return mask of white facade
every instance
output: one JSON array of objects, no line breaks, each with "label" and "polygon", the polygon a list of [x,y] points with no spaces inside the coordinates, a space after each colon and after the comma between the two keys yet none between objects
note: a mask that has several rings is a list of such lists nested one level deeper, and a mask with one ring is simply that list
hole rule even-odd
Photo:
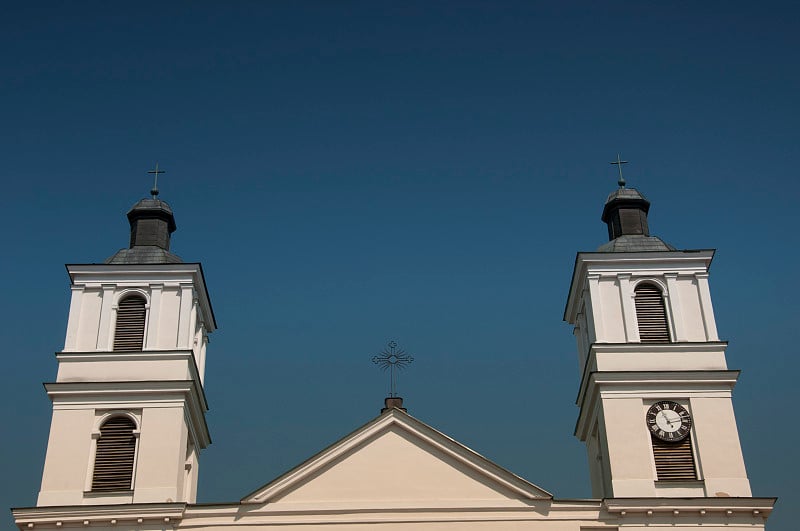
[{"label": "white facade", "polygon": [[[73,287],[64,350],[57,353],[58,369],[56,382],[45,385],[53,404],[53,414],[38,506],[195,501],[199,452],[211,442],[205,420],[206,405],[202,383],[208,334],[216,328],[200,264],[158,264],[124,265],[91,264],[67,266]],[[132,489],[113,493],[95,493],[91,488],[99,429],[105,420],[114,415],[125,415],[135,423],[136,447]],[[146,310],[143,350],[136,352],[118,352],[113,350],[118,301],[133,293],[145,298]]]},{"label": "white facade", "polygon": [[774,500],[755,498],[633,498],[584,500],[557,500],[549,493],[498,466],[399,409],[391,409],[306,462],[236,502],[226,504],[196,505],[182,503],[130,504],[83,507],[41,507],[14,510],[19,528],[53,529],[85,526],[100,530],[138,529],[147,530],[186,529],[200,530],[271,529],[355,531],[364,529],[397,530],[488,530],[573,531],[632,529],[637,530],[665,527],[679,531],[693,529],[723,531],[762,529]]},{"label": "white facade", "polygon": [[[399,409],[392,408],[297,467],[236,502],[212,505],[195,505],[199,452],[210,443],[205,417],[203,377],[208,336],[216,327],[200,264],[168,263],[116,263],[68,266],[73,289],[64,348],[58,355],[57,381],[45,385],[53,404],[53,416],[38,506],[12,510],[20,530],[90,527],[98,530],[339,530],[489,530],[572,531],[667,528],[678,531],[762,530],[776,500],[751,497],[730,397],[739,373],[726,367],[725,344],[718,339],[707,279],[713,251],[651,251],[579,253],[564,318],[575,327],[581,375],[576,436],[587,444],[594,500],[559,500],[543,489],[511,473]],[[644,421],[650,406],[664,400],[675,401],[691,415],[691,479],[660,480],[655,440]],[[115,417],[129,423],[136,443],[129,489],[97,491],[92,482],[100,443],[104,422]],[[138,234],[159,239],[161,254],[141,247],[118,253],[122,260],[168,255],[168,238],[175,225],[169,208],[154,199],[140,202]],[[635,290],[642,282],[657,288],[663,301],[668,340],[649,342],[643,336]],[[121,302],[133,294],[145,304],[140,349],[114,350]],[[639,218],[628,216],[614,230],[626,233],[637,219],[646,219],[646,207]],[[624,189],[619,195],[626,208],[640,196]]]},{"label": "white facade", "polygon": [[[731,393],[739,372],[728,370],[725,358],[726,343],[719,341],[709,292],[708,271],[714,251],[664,251],[635,253],[579,253],[565,317],[575,328],[582,377],[578,404],[581,409],[575,435],[587,443],[594,496],[602,497],[660,496],[751,497],[731,401]],[[657,480],[649,433],[643,428],[646,409],[659,400],[672,400],[684,406],[694,419],[691,435],[698,480],[683,482],[661,482]],[[672,343],[640,343],[634,302],[634,287],[642,281],[661,287]]]}]

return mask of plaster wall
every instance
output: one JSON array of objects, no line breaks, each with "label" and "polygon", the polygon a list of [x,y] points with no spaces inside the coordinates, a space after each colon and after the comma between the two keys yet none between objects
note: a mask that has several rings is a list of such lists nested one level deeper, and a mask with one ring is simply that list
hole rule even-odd
[{"label": "plaster wall", "polygon": [[53,412],[42,481],[37,505],[78,505],[83,503],[83,496],[89,464],[91,445],[91,435],[95,420],[94,409],[83,408],[81,409],[54,409]]},{"label": "plaster wall", "polygon": [[682,322],[680,323],[684,331],[685,341],[695,342],[710,341],[714,340],[706,333],[703,323],[700,295],[698,290],[697,281],[693,276],[688,277],[678,277],[677,288],[678,299],[681,304],[681,312]]},{"label": "plaster wall", "polygon": [[160,305],[160,313],[158,333],[155,343],[155,348],[160,349],[173,349],[178,348],[178,319],[181,305],[180,292],[177,286],[165,286],[162,291]]},{"label": "plaster wall", "polygon": [[186,452],[188,444],[188,430],[184,421],[183,407],[170,407],[151,407],[143,410],[141,432],[139,443],[133,501],[136,503],[186,501],[184,489]]},{"label": "plaster wall", "polygon": [[121,352],[97,354],[91,353],[59,354],[59,363],[56,382],[142,381],[169,380],[191,380],[196,377],[191,352],[173,352],[160,353],[125,353]]},{"label": "plaster wall", "polygon": [[[64,505],[90,505],[110,503],[145,503],[184,501],[194,502],[196,494],[196,471],[198,456],[193,444],[189,456],[195,472],[191,478],[186,468],[190,437],[184,403],[173,401],[163,401],[154,405],[128,402],[109,403],[85,401],[80,404],[67,400],[54,405],[53,416],[45,461],[41,490],[37,502],[37,506]],[[91,493],[91,480],[98,429],[103,419],[111,412],[125,412],[135,415],[138,427],[132,492],[106,493]]]},{"label": "plaster wall", "polygon": [[675,344],[647,345],[640,345],[633,348],[629,345],[593,345],[590,351],[590,358],[587,368],[588,372],[599,371],[645,371],[708,370],[728,370],[725,355],[725,343],[719,343],[711,345],[706,343],[695,345],[689,344],[679,345]]},{"label": "plaster wall", "polygon": [[420,444],[401,429],[393,427],[364,444],[341,460],[332,464],[314,478],[276,500],[285,508],[290,505],[308,503],[318,506],[325,503],[344,501],[349,504],[356,503],[383,506],[401,504],[416,506],[428,504],[433,500],[440,504],[450,500],[468,501],[489,500],[515,501],[516,495],[510,491],[498,489],[497,484],[478,474],[471,468],[452,458]]},{"label": "plaster wall", "polygon": [[693,397],[690,402],[696,436],[701,472],[705,482],[706,495],[712,497],[721,496],[748,497],[752,495],[742,453],[732,404],[730,396]]},{"label": "plaster wall", "polygon": [[[620,289],[617,278],[612,276],[601,276],[599,282],[599,288],[598,292],[600,303],[593,305],[596,311],[602,308],[602,314],[603,325],[602,335],[598,334],[597,341],[607,343],[622,343],[627,341],[626,328],[623,324],[625,322],[622,305],[620,299]],[[597,320],[601,318],[596,315],[595,318]]]},{"label": "plaster wall", "polygon": [[593,497],[599,499],[606,497],[611,496],[613,491],[611,481],[610,461],[609,457],[605,422],[602,408],[597,412],[594,427],[591,431],[591,435],[586,440],[589,465],[590,478]]},{"label": "plaster wall", "polygon": [[597,289],[587,291],[592,303],[588,306],[593,313],[592,321],[603,325],[595,329],[596,343],[611,343],[640,342],[635,309],[635,286],[643,281],[656,285],[662,290],[669,323],[672,341],[704,342],[716,340],[716,325],[709,332],[703,315],[710,312],[713,320],[713,310],[710,306],[710,295],[708,308],[703,308],[702,289],[707,288],[707,283],[699,286],[693,274],[681,274],[665,271],[631,272],[626,270],[615,272],[606,271],[601,274],[594,274],[597,278]]},{"label": "plaster wall", "polygon": [[74,337],[76,350],[96,350],[102,301],[102,291],[98,288],[89,288],[84,290],[81,297],[77,300],[78,306],[76,314],[70,316],[76,318],[77,323],[68,323],[68,327],[73,326],[77,329],[77,335]]},{"label": "plaster wall", "polygon": [[643,428],[642,401],[640,397],[605,397],[601,400],[605,424],[612,492],[604,495],[616,497],[641,497],[656,496],[651,448],[647,431]]}]

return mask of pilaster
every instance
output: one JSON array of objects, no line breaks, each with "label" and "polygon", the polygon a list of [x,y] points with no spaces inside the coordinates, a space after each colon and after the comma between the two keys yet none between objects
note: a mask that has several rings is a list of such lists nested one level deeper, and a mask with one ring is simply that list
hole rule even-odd
[{"label": "pilaster", "polygon": [[638,329],[635,325],[636,322],[635,315],[634,293],[631,284],[631,273],[621,273],[617,275],[624,323],[625,340],[629,342],[639,342],[640,340]]},{"label": "pilaster", "polygon": [[603,320],[604,316],[601,301],[602,299],[599,286],[600,278],[600,274],[589,274],[587,278],[589,297],[585,302],[587,310],[587,316],[590,321],[590,325],[594,331],[595,341],[601,342],[605,342],[605,329]]},{"label": "pilaster", "polygon": [[64,347],[65,351],[77,349],[77,343],[81,306],[81,301],[84,289],[83,286],[73,284],[71,287],[71,295],[66,335]]},{"label": "pilaster", "polygon": [[704,327],[706,335],[708,341],[718,341],[719,339],[710,294],[710,289],[708,279],[710,275],[706,272],[699,272],[694,275],[697,287]]},{"label": "pilaster", "polygon": [[159,348],[159,332],[161,317],[161,300],[164,287],[162,283],[149,283],[150,294],[148,328],[147,328],[145,350],[154,350]]},{"label": "pilaster", "polygon": [[107,350],[111,350],[111,346],[110,339],[112,323],[112,307],[114,303],[116,284],[102,284],[102,300],[99,325],[97,337],[96,350],[100,351]]},{"label": "pilaster", "polygon": [[667,295],[664,299],[668,309],[671,325],[672,336],[675,341],[681,342],[687,340],[685,323],[683,321],[683,316],[679,291],[677,287],[677,282],[678,274],[673,272],[665,272],[664,276],[667,286]]}]

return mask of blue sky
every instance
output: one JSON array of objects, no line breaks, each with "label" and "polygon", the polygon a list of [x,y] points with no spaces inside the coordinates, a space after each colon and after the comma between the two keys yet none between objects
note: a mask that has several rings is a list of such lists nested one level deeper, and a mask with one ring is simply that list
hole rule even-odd
[{"label": "blue sky", "polygon": [[50,404],[40,384],[55,379],[55,352],[63,346],[69,291],[63,263],[101,262],[127,243],[126,210],[152,186],[146,172],[157,160],[167,172],[159,183],[178,220],[172,250],[188,261],[202,261],[220,327],[210,344],[206,383],[213,445],[201,456],[199,501],[235,501],[375,416],[386,392],[386,378],[369,360],[392,338],[417,358],[398,384],[410,413],[561,498],[590,496],[585,450],[573,436],[578,380],[577,356],[570,328],[561,321],[576,251],[593,250],[608,238],[599,217],[604,199],[617,183],[612,160],[621,152],[628,182],[651,199],[650,230],[678,248],[717,248],[710,281],[720,335],[730,341],[728,364],[743,371],[734,399],[746,462],[755,495],[782,497],[769,528],[789,531],[789,510],[800,496],[795,471],[782,457],[794,454],[800,429],[783,414],[799,398],[794,381],[800,367],[795,341],[797,232],[798,10],[792,3],[682,2],[409,2],[51,3],[5,6],[0,21],[0,157],[3,177],[1,274],[6,280],[0,311],[6,329],[2,397],[1,474],[0,507],[35,504],[49,425]]}]

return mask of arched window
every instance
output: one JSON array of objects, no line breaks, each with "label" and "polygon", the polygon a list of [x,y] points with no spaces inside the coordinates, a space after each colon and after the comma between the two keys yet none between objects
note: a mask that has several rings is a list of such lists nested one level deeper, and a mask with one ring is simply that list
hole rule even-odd
[{"label": "arched window", "polygon": [[639,334],[641,343],[657,343],[670,342],[670,337],[665,307],[661,290],[653,284],[643,283],[636,286],[635,291],[635,303]]},{"label": "arched window", "polygon": [[141,295],[132,295],[120,300],[118,305],[116,326],[113,351],[141,351],[143,346],[146,312],[146,300]]},{"label": "arched window", "polygon": [[136,426],[133,420],[125,416],[115,416],[104,422],[100,429],[100,436],[97,442],[95,461],[92,482],[92,492],[120,491],[131,490],[136,446],[136,437],[134,433]]}]

